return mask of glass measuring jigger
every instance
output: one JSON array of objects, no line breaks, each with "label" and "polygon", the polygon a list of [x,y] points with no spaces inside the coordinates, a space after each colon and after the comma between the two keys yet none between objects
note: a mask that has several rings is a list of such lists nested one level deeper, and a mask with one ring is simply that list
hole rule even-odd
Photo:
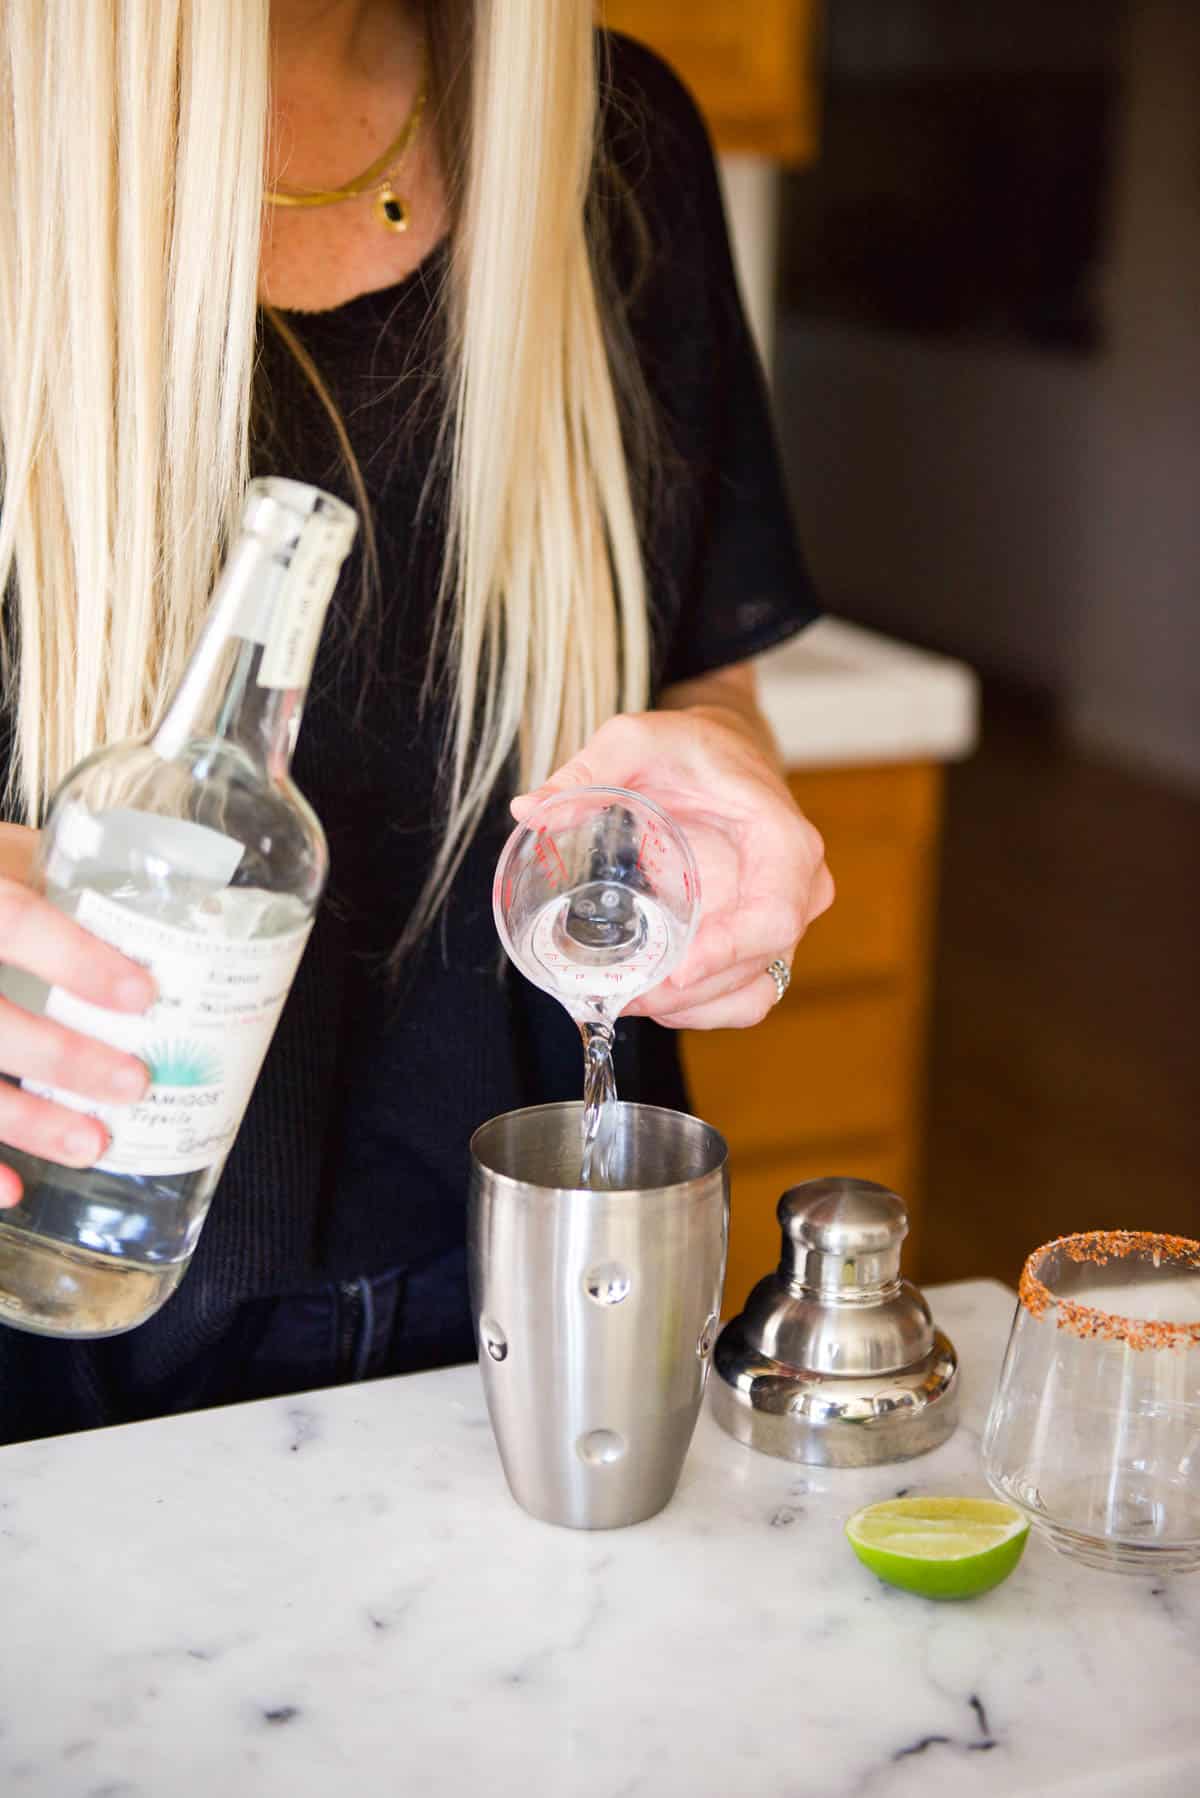
[{"label": "glass measuring jigger", "polygon": [[700,897],[698,872],[688,842],[667,814],[644,796],[618,788],[590,786],[557,793],[541,803],[508,839],[497,867],[492,897],[497,928],[508,955],[531,982],[560,1001],[580,1027],[585,1053],[585,1142],[594,1145],[602,1105],[613,1097],[611,1045],[615,1020],[632,1000],[661,983],[681,962],[699,918]]},{"label": "glass measuring jigger", "polygon": [[617,788],[590,786],[554,794],[511,834],[498,862],[493,891],[495,921],[506,952],[529,980],[559,1000],[582,1027],[610,1023],[637,996],[659,984],[678,966],[693,934],[699,911],[699,879],[689,844],[667,814],[644,796]]}]

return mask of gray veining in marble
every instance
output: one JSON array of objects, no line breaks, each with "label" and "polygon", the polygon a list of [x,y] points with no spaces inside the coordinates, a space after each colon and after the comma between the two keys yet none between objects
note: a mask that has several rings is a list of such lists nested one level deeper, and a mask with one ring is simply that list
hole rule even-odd
[{"label": "gray veining in marble", "polygon": [[634,1529],[588,1536],[530,1521],[507,1497],[473,1368],[390,1381],[0,1450],[0,1794],[12,1798],[307,1798],[321,1795],[519,1798],[970,1798],[1049,1793],[1068,1798],[1190,1798],[1200,1794],[1200,1576],[1157,1585],[1077,1568],[1035,1540],[1009,1582],[970,1605],[937,1605],[884,1588],[851,1557],[840,1526],[856,1506],[899,1490],[984,1492],[977,1441],[1011,1313],[1011,1294],[987,1281],[930,1290],[934,1312],[963,1354],[965,1419],[954,1439],[931,1456],[892,1468],[837,1472],[786,1466],[740,1448],[703,1417],[676,1500],[661,1517]]}]

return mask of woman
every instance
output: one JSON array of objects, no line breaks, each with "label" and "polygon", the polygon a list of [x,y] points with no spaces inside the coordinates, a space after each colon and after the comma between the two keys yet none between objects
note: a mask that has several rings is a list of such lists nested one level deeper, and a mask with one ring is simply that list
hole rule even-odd
[{"label": "woman", "polygon": [[[749,657],[807,622],[813,603],[790,530],[759,376],[736,295],[710,150],[692,104],[660,62],[627,41],[596,39],[586,0],[271,0],[81,0],[6,0],[0,414],[5,482],[0,568],[8,580],[10,769],[0,922],[6,957],[100,1003],[140,1008],[150,997],[133,966],[52,910],[24,884],[32,829],[57,778],[87,750],[146,727],[178,672],[248,472],[283,472],[342,493],[371,524],[326,628],[294,770],[331,838],[331,887],[187,1280],[160,1314],[129,1336],[77,1346],[0,1330],[0,1438],[21,1438],[471,1356],[463,1255],[466,1147],[473,1126],[507,1107],[579,1093],[579,1043],[558,1006],[497,970],[489,876],[505,832],[547,789],[589,781],[637,788],[660,800],[688,831],[701,866],[706,916],[685,964],[620,1032],[617,1078],[626,1097],[685,1103],[670,1027],[749,1026],[770,1009],[805,925],[833,899],[820,841],[789,800],[756,708]],[[99,1097],[136,1096],[147,1079],[141,1064],[6,1005],[0,1013],[0,1068]],[[0,1140],[88,1166],[105,1146],[101,1125],[6,1084],[0,1090]],[[10,1168],[0,1201],[20,1197]]]}]

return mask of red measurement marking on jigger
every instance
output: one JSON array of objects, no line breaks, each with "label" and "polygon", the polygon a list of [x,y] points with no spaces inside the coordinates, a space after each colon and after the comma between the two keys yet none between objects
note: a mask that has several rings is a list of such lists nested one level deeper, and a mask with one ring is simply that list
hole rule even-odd
[{"label": "red measurement marking on jigger", "polygon": [[639,847],[636,865],[641,872],[649,876],[661,877],[665,864],[666,845],[660,833],[651,824],[643,833]]},{"label": "red measurement marking on jigger", "polygon": [[[545,827],[540,827],[536,833],[535,846],[535,858],[541,867],[549,885],[555,890],[559,889],[565,879],[565,867],[556,843]],[[548,844],[550,853],[546,854]]]}]

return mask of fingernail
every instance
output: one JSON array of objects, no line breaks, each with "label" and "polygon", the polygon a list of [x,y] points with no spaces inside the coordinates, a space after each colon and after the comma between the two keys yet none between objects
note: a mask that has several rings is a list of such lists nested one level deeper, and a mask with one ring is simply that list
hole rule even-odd
[{"label": "fingernail", "polygon": [[155,987],[150,977],[143,975],[132,975],[121,979],[117,986],[115,996],[119,1006],[132,1010],[144,1010],[152,1003],[155,996]]},{"label": "fingernail", "polygon": [[97,1157],[98,1149],[95,1134],[88,1129],[71,1129],[66,1132],[62,1139],[63,1150],[70,1162],[91,1165]]},{"label": "fingernail", "polygon": [[146,1070],[142,1066],[121,1067],[111,1075],[109,1083],[111,1092],[117,1097],[126,1101],[133,1101],[142,1097],[147,1089],[148,1077]]}]

